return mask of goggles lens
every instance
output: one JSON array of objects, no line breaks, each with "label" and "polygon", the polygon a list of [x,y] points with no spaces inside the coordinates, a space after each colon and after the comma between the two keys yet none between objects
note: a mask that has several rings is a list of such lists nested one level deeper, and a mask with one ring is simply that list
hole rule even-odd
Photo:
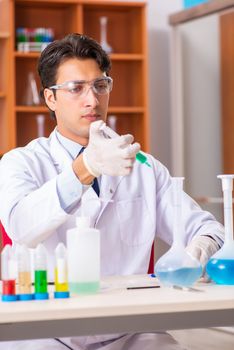
[{"label": "goggles lens", "polygon": [[112,89],[113,83],[113,82],[112,78],[108,77],[102,77],[104,78],[99,78],[94,80],[90,82],[86,81],[72,81],[66,82],[62,84],[56,85],[51,86],[50,89],[55,90],[65,90],[72,94],[77,96],[81,96],[83,95],[91,88],[95,94],[100,95],[104,95],[110,93]]}]

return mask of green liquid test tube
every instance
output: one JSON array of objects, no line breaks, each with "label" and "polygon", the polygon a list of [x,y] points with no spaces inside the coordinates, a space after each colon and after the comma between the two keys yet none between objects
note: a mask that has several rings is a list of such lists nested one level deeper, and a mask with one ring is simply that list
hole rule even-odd
[{"label": "green liquid test tube", "polygon": [[[101,130],[105,133],[104,134],[110,138],[114,138],[118,136],[120,136],[116,132],[105,124],[99,129]],[[151,166],[148,161],[146,156],[141,152],[138,152],[136,155],[136,160],[137,160],[142,164],[144,164],[151,168]]]},{"label": "green liquid test tube", "polygon": [[35,293],[47,293],[47,271],[43,270],[36,270],[35,273]]},{"label": "green liquid test tube", "polygon": [[36,249],[35,252],[35,274],[34,272],[35,280],[35,299],[43,300],[44,299],[48,299],[49,297],[48,291],[47,288],[47,253],[45,248],[43,244],[39,244]]}]

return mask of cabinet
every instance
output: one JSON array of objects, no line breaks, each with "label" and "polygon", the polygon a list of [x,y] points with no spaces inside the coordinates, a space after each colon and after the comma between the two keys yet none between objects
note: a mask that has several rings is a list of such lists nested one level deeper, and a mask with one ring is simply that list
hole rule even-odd
[{"label": "cabinet", "polygon": [[[38,136],[37,114],[44,114],[44,133],[47,137],[56,124],[50,117],[47,109],[42,102],[38,105],[26,105],[25,101],[27,93],[29,73],[33,72],[36,79],[37,88],[40,88],[36,70],[39,53],[35,52],[19,52],[16,48],[16,28],[22,27],[31,28],[53,28],[55,39],[59,39],[71,32],[77,32],[87,34],[100,42],[100,17],[105,15],[108,19],[107,32],[107,40],[114,50],[111,54],[112,66],[111,75],[114,80],[114,86],[111,94],[108,115],[115,116],[116,131],[120,133],[132,133],[137,141],[141,143],[143,150],[147,151],[149,146],[148,133],[147,53],[146,36],[146,6],[144,2],[133,2],[97,0],[2,0],[0,6],[5,6],[4,10],[0,10],[0,39],[0,68],[1,72],[0,81],[0,126],[0,153],[2,154],[13,147],[22,146]],[[7,13],[8,20],[4,21]]]},{"label": "cabinet", "polygon": [[10,8],[10,4],[8,0],[2,0],[0,3],[0,154],[5,152],[14,145],[14,137],[15,139],[13,120],[13,110],[12,89],[13,87],[10,82],[12,81],[12,60],[9,59],[11,55],[11,27]]}]

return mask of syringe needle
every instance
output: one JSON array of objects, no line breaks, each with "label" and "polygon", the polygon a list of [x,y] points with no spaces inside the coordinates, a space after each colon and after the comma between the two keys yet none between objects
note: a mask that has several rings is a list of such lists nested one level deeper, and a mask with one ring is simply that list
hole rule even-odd
[{"label": "syringe needle", "polygon": [[[104,134],[110,138],[115,138],[119,136],[119,134],[105,124],[103,124],[100,128],[101,132],[102,130]],[[148,161],[146,156],[141,152],[139,152],[136,154],[136,158],[141,164],[145,164],[149,167],[151,167],[151,166]]]}]

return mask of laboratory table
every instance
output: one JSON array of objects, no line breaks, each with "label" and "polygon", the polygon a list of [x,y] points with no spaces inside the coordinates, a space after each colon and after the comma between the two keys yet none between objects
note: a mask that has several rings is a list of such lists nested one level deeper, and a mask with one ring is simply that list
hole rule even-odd
[{"label": "laboratory table", "polygon": [[0,302],[0,340],[26,339],[83,335],[92,334],[102,334],[122,332],[149,332],[153,331],[211,327],[218,326],[234,326],[234,286],[223,286],[211,284],[197,283],[193,290],[182,290],[171,288],[160,288],[126,289],[128,287],[157,285],[157,280],[147,275],[135,275],[122,277],[109,277],[102,280],[100,292],[94,295],[73,296],[68,299],[53,299],[42,301],[34,301]]}]

